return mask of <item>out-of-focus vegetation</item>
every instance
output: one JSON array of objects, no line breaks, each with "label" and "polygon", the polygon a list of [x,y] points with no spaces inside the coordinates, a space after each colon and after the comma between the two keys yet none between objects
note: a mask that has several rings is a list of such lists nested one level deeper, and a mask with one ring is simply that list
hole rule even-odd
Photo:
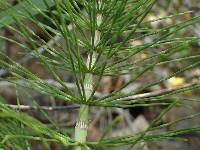
[{"label": "out-of-focus vegetation", "polygon": [[[0,112],[0,149],[35,149],[39,150],[48,149],[56,150],[69,149],[83,150],[94,149],[115,149],[123,150],[130,149],[165,150],[172,149],[195,150],[200,149],[200,96],[199,92],[200,82],[200,3],[196,0],[119,0],[104,1],[84,0],[79,1],[59,0],[0,0]],[[87,141],[85,137],[88,132]]]}]

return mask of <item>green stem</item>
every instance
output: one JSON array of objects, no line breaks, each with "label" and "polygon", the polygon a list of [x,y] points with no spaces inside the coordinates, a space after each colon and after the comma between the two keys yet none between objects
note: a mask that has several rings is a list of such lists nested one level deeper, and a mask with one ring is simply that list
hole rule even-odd
[{"label": "green stem", "polygon": [[[89,106],[85,105],[81,105],[80,108],[78,118],[75,129],[75,140],[80,143],[80,145],[75,147],[75,150],[82,150],[84,149],[82,145],[83,144],[86,142],[87,135],[88,123],[89,110]],[[89,99],[93,91],[93,76],[91,73],[87,73],[85,76],[84,82],[84,86],[86,101]],[[95,51],[91,54],[92,55],[88,54],[87,65],[88,69],[93,67],[96,61],[97,57],[97,53]],[[94,41],[94,46],[97,46],[100,41],[101,34],[100,31],[96,30],[95,32]],[[102,16],[103,15],[99,14],[97,16],[97,26],[101,26],[100,25],[102,22]]]},{"label": "green stem", "polygon": [[[84,144],[86,141],[87,134],[88,122],[89,107],[86,105],[81,105],[79,112],[78,120],[76,124],[75,133],[75,140],[81,144]],[[77,150],[82,150],[82,146],[80,146],[82,145],[78,146],[74,149]]]},{"label": "green stem", "polygon": [[[75,140],[81,144],[84,144],[86,141],[87,136],[88,122],[89,106],[85,105],[81,105],[80,108],[78,118],[75,129]],[[84,85],[86,98],[87,100],[90,96],[92,92],[93,88],[92,83],[93,75],[91,74],[86,74],[85,79],[85,81]],[[82,146],[80,145],[75,148],[75,150],[82,150]]]}]

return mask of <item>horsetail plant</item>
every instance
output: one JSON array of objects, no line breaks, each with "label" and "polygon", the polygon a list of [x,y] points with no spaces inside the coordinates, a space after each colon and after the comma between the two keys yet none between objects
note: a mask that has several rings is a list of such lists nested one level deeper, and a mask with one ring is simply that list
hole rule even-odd
[{"label": "horsetail plant", "polygon": [[[14,6],[5,1],[1,2],[0,21],[0,28],[6,28],[11,32],[26,40],[23,42],[15,38],[9,38],[0,34],[1,39],[14,44],[23,50],[24,57],[33,58],[37,59],[49,73],[59,86],[53,84],[33,73],[23,65],[10,58],[4,53],[0,51],[0,65],[6,77],[1,77],[2,82],[6,80],[12,83],[29,88],[51,97],[70,103],[80,105],[79,113],[77,119],[74,131],[74,138],[58,130],[53,129],[28,115],[21,112],[12,110],[7,104],[0,103],[0,138],[1,142],[0,147],[4,149],[14,149],[18,150],[25,149],[31,149],[30,141],[41,141],[46,149],[50,149],[49,142],[55,142],[67,148],[73,148],[76,150],[107,149],[109,147],[117,147],[127,145],[130,149],[139,143],[146,143],[159,140],[176,138],[180,135],[192,132],[200,131],[199,125],[188,128],[179,129],[152,134],[157,129],[166,127],[177,122],[199,116],[199,114],[194,114],[169,123],[161,124],[160,119],[172,108],[178,106],[184,106],[186,101],[191,101],[199,103],[199,98],[193,99],[185,98],[178,94],[187,91],[195,89],[199,89],[200,85],[198,81],[181,87],[158,91],[151,93],[142,93],[147,89],[164,82],[168,80],[200,65],[199,55],[187,56],[191,53],[179,53],[183,49],[189,49],[191,43],[199,42],[199,37],[181,37],[178,33],[185,29],[200,22],[200,15],[187,20],[170,25],[163,26],[158,29],[151,29],[150,23],[171,18],[175,18],[190,12],[179,13],[150,21],[146,20],[157,0],[47,0],[20,0]],[[89,108],[95,106],[96,110],[100,107],[129,108],[155,106],[165,106],[165,109],[156,117],[145,131],[135,134],[121,136],[117,137],[103,138],[96,142],[87,141],[87,137],[89,125]],[[127,93],[122,91],[143,76],[148,76],[156,66],[166,65],[177,62],[182,62],[185,66],[175,71],[169,75],[150,81],[143,85]],[[132,78],[118,89],[106,95],[96,96],[97,91],[104,76],[121,76],[131,74]],[[63,77],[58,71],[71,72],[76,86],[76,90],[69,87]],[[142,44],[130,44],[131,41],[143,40],[150,37],[154,39]],[[45,35],[46,39],[38,35],[32,27],[31,24],[37,27]],[[138,54],[146,53],[146,57],[139,57]],[[174,54],[179,54],[176,58],[172,57]],[[18,82],[24,80],[23,85]]]}]

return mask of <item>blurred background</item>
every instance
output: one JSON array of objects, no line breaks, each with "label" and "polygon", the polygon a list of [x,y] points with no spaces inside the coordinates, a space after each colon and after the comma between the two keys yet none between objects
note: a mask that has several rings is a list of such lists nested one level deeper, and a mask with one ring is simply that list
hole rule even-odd
[{"label": "blurred background", "polygon": [[[33,116],[49,126],[53,127],[52,122],[59,126],[63,131],[73,135],[77,112],[77,106],[60,101],[52,97],[46,97],[35,91],[15,85],[6,81],[0,81],[0,100],[5,103],[9,103],[13,107],[18,104],[28,106],[34,106],[30,108],[25,108],[21,110]],[[88,140],[95,140],[101,137],[105,128],[115,118],[119,115],[123,118],[110,129],[106,136],[110,137],[124,135],[143,131],[148,127],[150,123],[162,110],[166,106],[153,106],[149,107],[138,107],[129,109],[113,108],[103,108],[91,107],[90,122]],[[200,15],[200,0],[158,0],[151,12],[145,19],[145,21],[155,20],[163,17],[182,12],[188,12],[180,16],[165,19],[149,23],[148,26],[153,29],[157,29],[183,21],[191,18]],[[0,50],[5,52],[7,56],[25,66],[40,77],[57,86],[57,84],[37,60],[31,57],[22,55],[23,51],[17,45],[7,41],[0,40]],[[196,132],[182,136],[188,140],[169,140],[147,143],[144,147],[145,150],[175,150],[179,149],[184,150],[200,150],[200,133]],[[123,90],[124,93],[128,93],[132,90],[137,88],[153,80],[168,76],[173,72],[186,64],[193,63],[190,61],[198,61],[193,59],[182,62],[178,62],[160,65],[156,67],[149,73],[142,76],[136,81]],[[200,80],[200,68],[195,68],[185,72],[182,75],[174,77],[162,83],[142,92],[143,93],[153,92],[159,90],[174,88],[188,84]],[[96,93],[96,97],[100,97],[115,90],[119,89],[122,85],[130,80],[134,77],[134,72],[130,73],[131,74],[112,77],[108,76],[103,77],[100,87]],[[161,122],[165,123],[174,121],[181,117],[200,112],[200,104],[190,102],[190,107],[177,107],[172,109],[162,118]],[[170,58],[159,58],[167,61],[181,56],[200,55],[200,43],[196,42],[182,48],[178,53],[174,53]],[[200,118],[196,117],[188,120],[183,121],[159,130],[168,130],[192,126],[196,124],[200,124]],[[178,32],[176,36],[177,37],[195,36],[200,37],[200,23]],[[19,41],[21,43],[26,43],[26,40],[15,33],[3,27],[0,31],[0,35]],[[59,70],[59,72],[66,83],[71,89],[75,88],[75,85],[72,73]],[[162,45],[137,54],[136,58],[145,58],[148,54],[149,51],[160,51],[167,48],[168,45]],[[34,25],[30,23],[29,25],[35,32],[39,36],[53,46],[52,39],[50,39]],[[129,42],[131,46],[146,43],[155,39],[155,36],[150,36]],[[195,91],[182,93],[181,96],[193,98],[197,98],[200,97],[200,91],[194,90]],[[0,76],[3,78],[9,78],[9,73],[2,69],[0,69]],[[50,110],[35,109],[38,106],[50,106],[57,109]],[[51,145],[52,150],[58,150],[63,148],[53,143]],[[32,143],[37,150],[43,149],[38,143]],[[62,40],[55,35],[54,39],[62,44]],[[14,5],[17,5],[17,1],[13,0],[8,1]],[[133,149],[141,149],[140,144]],[[127,149],[124,147],[118,148],[122,150]],[[18,82],[23,85],[24,80]],[[0,12],[4,10],[0,7]],[[42,20],[41,16],[36,16]],[[43,47],[39,49],[43,52]],[[123,39],[123,35],[119,38]]]}]

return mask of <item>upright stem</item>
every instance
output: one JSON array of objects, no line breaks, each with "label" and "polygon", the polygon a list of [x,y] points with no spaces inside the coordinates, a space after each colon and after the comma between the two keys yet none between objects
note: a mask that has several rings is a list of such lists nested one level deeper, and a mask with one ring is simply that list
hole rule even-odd
[{"label": "upright stem", "polygon": [[[89,110],[89,106],[85,105],[81,105],[80,108],[77,123],[76,121],[75,134],[75,140],[80,143],[83,144],[86,142],[87,133],[88,125],[88,118]],[[85,81],[84,85],[85,93],[87,99],[89,98],[91,94],[93,89],[92,82],[93,77],[92,74],[87,73],[85,77]],[[80,146],[78,146],[74,149],[77,150],[82,150],[82,147]]]},{"label": "upright stem", "polygon": [[[76,124],[75,131],[75,140],[80,143],[83,144],[86,142],[87,133],[88,123],[88,117],[89,107],[86,105],[81,105],[80,108],[79,113],[78,120]],[[78,146],[74,149],[77,150],[82,150],[81,144],[80,146]]]},{"label": "upright stem", "polygon": [[[84,144],[86,141],[87,136],[88,122],[89,110],[89,106],[85,105],[81,105],[80,108],[77,123],[76,121],[75,134],[75,140],[81,144]],[[89,99],[93,91],[93,75],[90,73],[85,74],[84,87],[86,99],[87,100]],[[87,66],[88,68],[92,68],[94,65],[96,61],[97,57],[97,53],[94,51],[92,54],[92,58],[90,54],[88,54],[87,62]],[[99,44],[101,35],[100,31],[96,30],[95,32],[94,41],[94,46],[96,46]],[[97,14],[97,26],[101,26],[100,25],[102,22],[102,16],[101,14]],[[82,146],[81,145],[76,147],[75,146],[75,150],[82,150]]]},{"label": "upright stem", "polygon": [[[75,140],[80,143],[83,144],[86,142],[87,132],[88,126],[88,122],[89,106],[85,105],[81,105],[80,108],[78,118],[75,129]],[[90,97],[93,91],[93,75],[90,73],[88,73],[85,75],[84,86],[86,100],[88,100]],[[91,58],[90,55],[88,55],[87,64],[88,69],[91,63],[92,68],[96,61],[97,57],[97,53],[95,52],[94,51]],[[99,42],[99,37],[100,32],[94,32],[96,33],[95,38],[95,42]],[[78,146],[74,149],[77,150],[82,150],[82,147],[80,146]]]}]

